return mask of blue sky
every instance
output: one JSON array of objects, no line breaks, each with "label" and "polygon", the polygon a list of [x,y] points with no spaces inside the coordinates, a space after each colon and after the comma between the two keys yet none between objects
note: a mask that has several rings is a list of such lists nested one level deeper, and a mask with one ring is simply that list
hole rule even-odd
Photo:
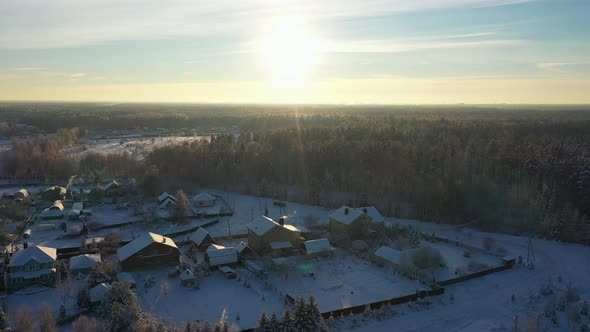
[{"label": "blue sky", "polygon": [[590,10],[590,0],[468,0],[264,1],[260,0],[236,1],[133,1],[3,0],[0,4],[0,100],[160,101],[177,102],[263,102],[415,104],[436,103],[590,103],[590,26],[586,17]]}]

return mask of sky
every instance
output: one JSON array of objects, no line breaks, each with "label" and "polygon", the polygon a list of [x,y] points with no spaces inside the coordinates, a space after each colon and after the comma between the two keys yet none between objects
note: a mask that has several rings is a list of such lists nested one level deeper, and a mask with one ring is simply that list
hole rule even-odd
[{"label": "sky", "polygon": [[185,102],[206,103],[307,103],[330,104],[590,104],[590,0],[303,0],[299,1],[241,0],[194,1],[184,0],[0,0],[0,100],[15,101]]}]

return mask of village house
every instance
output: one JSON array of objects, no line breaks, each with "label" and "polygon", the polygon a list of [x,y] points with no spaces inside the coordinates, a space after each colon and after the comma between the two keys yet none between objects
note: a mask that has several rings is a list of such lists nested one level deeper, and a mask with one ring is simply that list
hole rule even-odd
[{"label": "village house", "polygon": [[102,187],[105,197],[122,197],[126,195],[126,188],[120,184],[115,180],[111,180],[106,183]]},{"label": "village house", "polygon": [[172,239],[161,235],[150,232],[141,237],[134,240],[117,250],[117,254],[121,265],[124,270],[138,269],[147,268],[164,265],[177,265],[179,262],[180,251]]},{"label": "village house", "polygon": [[199,194],[194,196],[192,199],[194,206],[199,207],[211,207],[215,205],[216,201],[216,197],[206,193],[201,193]]},{"label": "village house", "polygon": [[257,256],[255,251],[246,244],[245,242],[241,241],[235,248],[237,252],[239,260],[242,261],[249,259],[254,258]]},{"label": "village house", "polygon": [[189,236],[189,240],[201,251],[205,251],[210,245],[215,243],[215,242],[212,236],[204,228],[200,227],[197,231],[193,233]]},{"label": "village house", "polygon": [[164,192],[157,197],[158,201],[160,204],[166,200],[167,199],[169,199],[175,202],[176,200],[176,198],[172,195],[166,192]]},{"label": "village house", "polygon": [[248,246],[258,253],[271,249],[271,243],[276,242],[289,242],[293,248],[298,248],[301,246],[302,240],[300,236],[301,232],[293,225],[284,225],[284,219],[280,219],[278,223],[266,216],[260,216],[248,225]]},{"label": "village house", "polygon": [[[368,207],[356,209],[347,206],[343,206],[336,210],[329,215],[330,223],[330,231],[333,233],[348,233],[352,239],[359,239],[375,233],[375,228],[383,225],[383,219],[378,217],[381,216],[375,208]],[[367,213],[369,212],[377,217],[379,221],[374,221],[372,217]]]},{"label": "village house", "polygon": [[49,220],[62,219],[64,216],[64,206],[62,202],[63,201],[57,200],[49,207],[43,210],[40,215],[40,218],[44,220]]},{"label": "village house", "polygon": [[69,260],[69,268],[71,272],[75,274],[78,273],[89,273],[94,268],[101,262],[101,256],[98,254],[85,254],[77,256],[71,257]]},{"label": "village house", "polygon": [[12,256],[8,267],[7,288],[12,291],[31,285],[40,285],[53,286],[56,272],[55,265],[57,257],[57,250],[53,248],[41,246],[32,246],[16,252]]}]

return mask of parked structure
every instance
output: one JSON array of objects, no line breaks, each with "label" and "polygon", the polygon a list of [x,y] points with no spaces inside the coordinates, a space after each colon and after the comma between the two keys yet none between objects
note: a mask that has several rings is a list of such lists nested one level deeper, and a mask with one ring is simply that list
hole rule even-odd
[{"label": "parked structure", "polygon": [[117,250],[117,254],[122,267],[125,270],[146,268],[163,265],[178,265],[180,253],[178,248],[172,239],[155,233],[148,233],[145,235],[136,239]]},{"label": "parked structure", "polygon": [[26,286],[40,284],[40,285],[53,286],[55,279],[55,272],[56,274],[55,264],[57,257],[57,250],[53,248],[41,246],[32,246],[16,252],[12,256],[8,266],[7,287],[11,292]]},{"label": "parked structure", "polygon": [[270,218],[265,216],[260,216],[248,225],[248,245],[257,252],[261,252],[270,249],[272,242],[282,242],[289,241],[294,248],[297,248],[301,246],[302,240],[300,236],[301,232],[294,225],[284,225],[282,220],[276,222]]},{"label": "parked structure", "polygon": [[115,180],[111,180],[104,184],[102,188],[106,197],[121,197],[126,195],[126,188],[120,184]]}]

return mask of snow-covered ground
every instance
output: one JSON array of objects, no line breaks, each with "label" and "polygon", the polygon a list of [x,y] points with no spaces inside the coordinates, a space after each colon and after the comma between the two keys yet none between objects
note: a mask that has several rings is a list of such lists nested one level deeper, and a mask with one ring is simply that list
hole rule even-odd
[{"label": "snow-covered ground", "polygon": [[319,307],[322,312],[355,306],[412,294],[425,287],[418,282],[409,280],[394,273],[389,269],[379,267],[365,260],[338,252],[333,257],[319,258],[306,261],[287,273],[271,273],[269,280],[277,288],[293,297],[303,296],[307,298],[311,295],[315,297]]},{"label": "snow-covered ground", "polygon": [[65,152],[71,155],[83,155],[90,152],[96,152],[106,154],[127,152],[133,154],[137,153],[140,154],[146,153],[156,148],[171,145],[183,144],[204,139],[209,140],[211,136],[177,136],[155,137],[135,137],[131,136],[126,138],[100,138],[88,139],[69,148]]},{"label": "snow-covered ground", "polygon": [[[445,295],[433,297],[429,308],[418,310],[416,304],[394,306],[395,315],[386,315],[378,319],[361,315],[337,321],[335,330],[383,331],[512,331],[517,315],[519,328],[523,330],[530,319],[539,319],[542,328],[551,331],[567,331],[580,329],[568,324],[566,312],[580,303],[570,303],[563,313],[557,309],[557,326],[543,315],[544,308],[561,295],[570,281],[582,300],[590,301],[590,247],[537,239],[531,239],[535,259],[533,270],[519,266],[513,269],[445,287]],[[284,299],[281,294],[301,295],[314,293],[322,310],[374,301],[412,293],[423,286],[394,274],[388,268],[380,268],[359,258],[338,255],[338,258],[322,258],[302,266],[315,274],[315,280],[303,271],[291,272],[287,280],[281,272],[271,273],[268,283],[250,276],[252,288],[245,288],[242,282],[225,279],[218,271],[204,278],[198,290],[181,286],[178,278],[169,278],[167,269],[150,272],[156,279],[158,284],[146,290],[139,284],[137,291],[143,306],[157,317],[179,324],[189,320],[214,320],[219,318],[225,310],[231,324],[239,314],[239,327],[252,327],[261,312],[282,312]],[[250,221],[268,210],[270,217],[288,216],[287,222],[305,227],[307,216],[312,216],[320,223],[327,223],[330,210],[320,207],[287,202],[285,208],[274,207],[272,199],[241,195],[212,190],[204,190],[209,193],[221,195],[234,210],[234,216],[220,218],[220,222],[207,228],[214,237],[245,234]],[[446,225],[402,219],[386,218],[388,224],[410,225],[427,234],[432,234],[482,249],[485,238],[492,238],[492,252],[504,252],[508,256],[528,258],[529,239],[525,237],[489,233]],[[443,243],[427,243],[441,251],[452,275],[457,267],[462,267],[472,261],[492,266],[498,265],[498,257],[473,250],[471,258],[463,257],[463,248]],[[129,239],[145,231],[167,231],[195,225],[209,219],[196,219],[187,224],[164,222],[158,224],[144,223],[97,231],[92,236],[103,236],[113,231],[120,232]],[[44,301],[62,301],[57,289],[49,289],[42,295],[8,295],[4,300],[13,310],[25,303],[35,307]],[[62,230],[34,233],[28,242],[59,247],[79,245],[82,238],[64,238]],[[93,220],[106,220],[125,219],[125,212],[110,213],[113,206],[106,205],[99,209]],[[551,279],[555,295],[538,295]],[[166,280],[170,285],[167,295],[163,294],[161,285]],[[237,269],[241,277],[249,275],[248,271]],[[137,277],[139,282],[148,272],[141,271]],[[580,319],[588,324],[588,316]]]},{"label": "snow-covered ground", "polygon": [[[143,308],[161,320],[179,325],[184,322],[198,320],[202,322],[206,320],[214,322],[225,316],[229,324],[241,328],[250,328],[255,327],[259,316],[264,312],[273,312],[282,313],[284,302],[272,289],[268,287],[260,280],[254,277],[246,269],[236,269],[240,279],[226,279],[220,271],[212,271],[210,275],[200,280],[200,289],[182,286],[178,277],[169,277],[167,269],[160,269],[133,273],[138,283],[136,292]],[[155,284],[147,289],[142,281],[149,275],[155,279]],[[249,281],[250,287],[244,287],[244,279]]]}]

